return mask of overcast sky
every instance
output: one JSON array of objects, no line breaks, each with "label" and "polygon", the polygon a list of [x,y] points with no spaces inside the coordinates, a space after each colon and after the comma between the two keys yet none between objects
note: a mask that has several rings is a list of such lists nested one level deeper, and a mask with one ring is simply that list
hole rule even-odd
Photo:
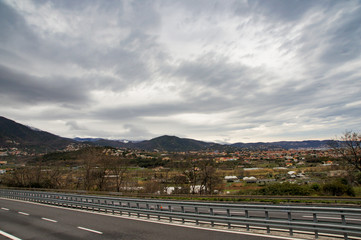
[{"label": "overcast sky", "polygon": [[347,130],[359,131],[361,126],[361,1],[283,1],[269,0],[259,1],[195,0],[163,1],[52,1],[0,0],[0,115],[31,126],[65,137],[97,137],[117,139],[143,140],[167,134],[207,141],[228,142],[246,142],[292,140],[326,139],[335,138]]}]

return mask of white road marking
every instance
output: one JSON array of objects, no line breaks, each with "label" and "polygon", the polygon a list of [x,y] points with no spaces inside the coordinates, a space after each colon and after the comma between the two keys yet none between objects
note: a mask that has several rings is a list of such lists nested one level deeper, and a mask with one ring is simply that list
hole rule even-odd
[{"label": "white road marking", "polygon": [[6,211],[10,211],[9,210],[8,208],[3,208],[3,206],[1,209]]},{"label": "white road marking", "polygon": [[[329,217],[317,216],[317,219],[326,219],[337,220],[341,220],[340,216],[339,218],[333,217]],[[361,221],[361,219],[351,218],[346,218],[346,220],[355,221]],[[313,216],[310,216],[306,215],[301,217],[309,218],[313,218]]]},{"label": "white road marking", "polygon": [[21,239],[16,237],[12,235],[7,233],[0,230],[0,235],[2,235],[10,239],[15,240],[21,240]]},{"label": "white road marking", "polygon": [[20,214],[24,215],[29,216],[30,214],[23,212],[17,212]]},{"label": "white road marking", "polygon": [[83,230],[95,233],[100,234],[104,234],[102,232],[91,229],[86,228],[78,226],[77,228]]},{"label": "white road marking", "polygon": [[58,221],[55,220],[42,217],[41,219],[47,221],[56,223]]}]

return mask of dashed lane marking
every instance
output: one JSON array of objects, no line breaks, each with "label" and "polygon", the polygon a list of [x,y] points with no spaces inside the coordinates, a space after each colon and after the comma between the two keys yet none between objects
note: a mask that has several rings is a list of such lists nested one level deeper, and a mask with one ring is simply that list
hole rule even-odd
[{"label": "dashed lane marking", "polygon": [[21,240],[21,239],[14,236],[10,234],[0,230],[0,235],[2,235],[12,240]]},{"label": "dashed lane marking", "polygon": [[77,228],[83,230],[95,233],[100,234],[104,234],[102,232],[91,229],[78,226]]},{"label": "dashed lane marking", "polygon": [[20,214],[27,216],[31,215],[30,214],[23,212],[17,212]]},{"label": "dashed lane marking", "polygon": [[10,211],[9,210],[8,208],[3,208],[3,206],[1,209],[6,211]]},{"label": "dashed lane marking", "polygon": [[41,219],[47,221],[55,223],[59,222],[58,221],[51,219],[42,217]]}]

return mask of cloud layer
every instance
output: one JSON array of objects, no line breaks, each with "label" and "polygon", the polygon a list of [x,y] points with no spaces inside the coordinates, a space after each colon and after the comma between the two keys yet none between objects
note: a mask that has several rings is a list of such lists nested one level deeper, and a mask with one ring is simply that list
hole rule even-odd
[{"label": "cloud layer", "polygon": [[358,1],[199,1],[26,1],[4,0],[0,3],[0,115],[67,137],[91,137],[145,139],[165,134],[211,141],[244,142],[333,138],[347,129],[360,130],[361,112],[361,5]]}]

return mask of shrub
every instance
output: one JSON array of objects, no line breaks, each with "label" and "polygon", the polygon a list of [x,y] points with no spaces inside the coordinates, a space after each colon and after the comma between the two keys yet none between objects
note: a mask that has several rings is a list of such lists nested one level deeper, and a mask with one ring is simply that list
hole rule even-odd
[{"label": "shrub", "polygon": [[361,184],[361,172],[357,174],[356,177],[356,182],[359,184]]},{"label": "shrub", "polygon": [[344,181],[333,181],[335,182],[328,183],[323,186],[323,192],[328,195],[337,196],[341,196],[347,194],[345,195],[351,196],[355,196],[355,192],[353,188],[345,183]]},{"label": "shrub", "polygon": [[309,187],[304,185],[300,185],[288,183],[277,183],[269,185],[268,185],[263,188],[259,190],[259,193],[263,195],[294,195],[305,196],[310,195],[311,192]]},{"label": "shrub", "polygon": [[311,185],[311,189],[316,192],[319,192],[321,189],[320,185],[316,183],[315,183]]}]

